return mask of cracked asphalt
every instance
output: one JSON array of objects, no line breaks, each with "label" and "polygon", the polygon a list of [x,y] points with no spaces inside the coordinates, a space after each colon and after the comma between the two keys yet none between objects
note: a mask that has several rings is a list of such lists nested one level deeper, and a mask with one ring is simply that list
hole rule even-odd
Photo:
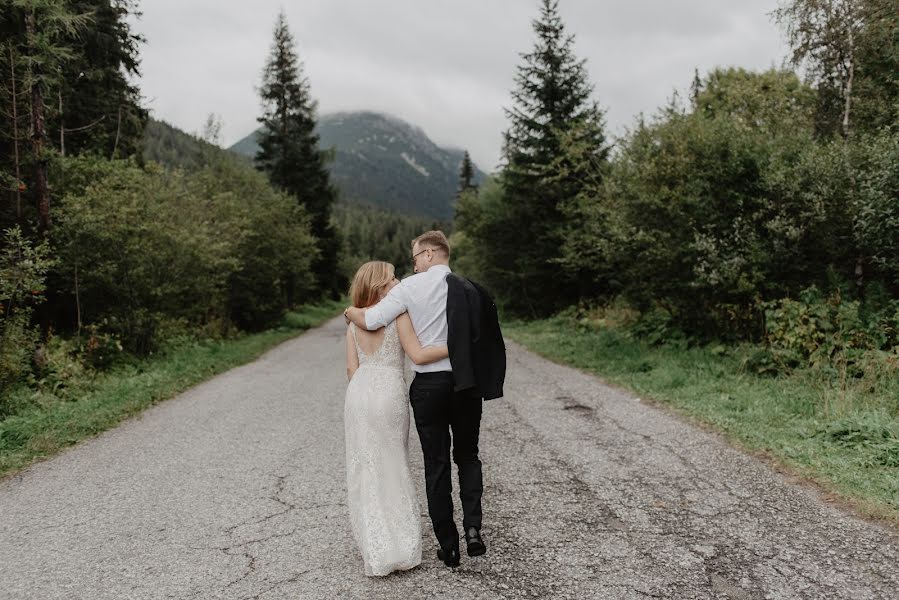
[{"label": "cracked asphalt", "polygon": [[[461,567],[452,571],[436,560],[429,522],[421,515],[425,554],[420,568],[379,579],[366,578],[351,535],[346,507],[342,411],[345,386],[342,318],[277,347],[255,362],[221,375],[111,430],[0,482],[0,599],[254,598],[452,600],[542,598],[894,599],[899,597],[899,534],[893,529],[863,520],[827,503],[814,489],[795,483],[707,432],[579,371],[550,363],[510,343],[506,398],[486,403],[482,425],[486,557],[463,558]],[[410,439],[412,466],[424,507],[422,467],[417,438]]]}]

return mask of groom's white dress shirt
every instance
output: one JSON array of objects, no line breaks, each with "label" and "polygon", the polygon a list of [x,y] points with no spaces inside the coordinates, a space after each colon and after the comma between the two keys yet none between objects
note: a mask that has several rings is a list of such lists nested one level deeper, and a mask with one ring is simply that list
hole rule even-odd
[{"label": "groom's white dress shirt", "polygon": [[[390,291],[377,305],[368,308],[365,312],[366,329],[375,330],[386,326],[404,312],[408,312],[417,335],[423,347],[446,345],[448,328],[446,314],[447,286],[446,277],[451,271],[449,267],[444,265],[434,265],[424,272],[413,275],[403,280]],[[439,361],[424,365],[412,365],[413,370],[420,373],[446,371],[452,371],[451,364],[447,357]]]}]

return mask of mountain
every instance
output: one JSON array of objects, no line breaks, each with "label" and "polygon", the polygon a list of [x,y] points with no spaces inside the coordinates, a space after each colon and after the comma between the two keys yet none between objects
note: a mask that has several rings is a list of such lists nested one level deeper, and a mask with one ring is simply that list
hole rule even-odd
[{"label": "mountain", "polygon": [[[423,130],[393,116],[371,112],[347,112],[320,116],[317,128],[322,149],[334,149],[334,159],[329,166],[332,180],[339,189],[341,200],[347,204],[371,206],[409,215],[417,215],[445,220],[453,218],[453,201],[457,190],[459,169],[463,158],[463,150],[441,148],[428,138]],[[259,148],[256,141],[258,130],[229,147],[232,152],[253,158]],[[485,174],[476,168],[476,183],[483,181]]]}]

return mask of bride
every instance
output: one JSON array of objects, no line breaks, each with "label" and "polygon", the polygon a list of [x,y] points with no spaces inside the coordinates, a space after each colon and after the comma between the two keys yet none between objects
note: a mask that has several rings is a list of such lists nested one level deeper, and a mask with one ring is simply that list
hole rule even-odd
[{"label": "bride", "polygon": [[[347,333],[347,373],[349,381],[345,399],[345,427],[348,506],[353,534],[362,555],[366,576],[383,576],[397,570],[411,569],[421,563],[420,510],[408,463],[409,403],[404,377],[404,352],[418,365],[433,362],[448,357],[446,346],[422,348],[408,314],[403,314],[385,328],[370,332],[349,325]],[[369,262],[362,265],[354,276],[350,292],[353,305],[362,309],[374,305],[398,282],[394,275],[394,266],[384,262]]]}]

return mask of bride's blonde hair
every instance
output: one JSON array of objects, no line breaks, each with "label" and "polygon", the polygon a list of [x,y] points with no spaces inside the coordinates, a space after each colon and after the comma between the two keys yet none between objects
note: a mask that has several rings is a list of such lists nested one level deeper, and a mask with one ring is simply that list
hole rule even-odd
[{"label": "bride's blonde hair", "polygon": [[362,264],[354,276],[349,293],[353,306],[360,308],[365,308],[377,304],[381,291],[394,279],[395,271],[393,264],[380,261],[373,261]]}]

